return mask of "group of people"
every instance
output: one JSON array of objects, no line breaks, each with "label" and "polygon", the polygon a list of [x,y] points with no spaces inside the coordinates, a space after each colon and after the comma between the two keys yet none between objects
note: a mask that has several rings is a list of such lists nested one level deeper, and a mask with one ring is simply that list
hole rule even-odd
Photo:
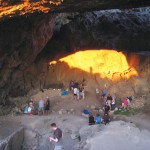
[{"label": "group of people", "polygon": [[[115,96],[111,96],[108,92],[107,88],[105,87],[102,92],[102,95],[98,87],[96,87],[96,96],[98,99],[99,101],[100,97],[103,101],[104,103],[104,108],[105,112],[108,111],[106,112],[113,111],[114,111],[116,104],[116,98]],[[120,107],[118,108],[123,109],[129,106],[132,100],[132,97],[125,97],[122,101],[122,103]]]},{"label": "group of people", "polygon": [[89,125],[100,124],[104,123],[105,125],[109,123],[110,121],[110,117],[108,113],[105,113],[103,117],[100,116],[100,114],[97,114],[95,118],[92,114],[89,114]]},{"label": "group of people", "polygon": [[74,81],[70,81],[70,83],[69,87],[70,91],[72,91],[77,100],[83,99],[84,101],[85,97],[85,94],[84,83],[80,83],[80,85],[76,80]]},{"label": "group of people", "polygon": [[96,96],[98,100],[102,98],[102,99],[104,103],[104,107],[106,107],[110,112],[110,110],[114,111],[116,102],[115,101],[116,97],[115,96],[111,96],[108,92],[108,91],[105,87],[104,90],[102,92],[102,96],[98,87],[96,87]]},{"label": "group of people", "polygon": [[36,114],[40,115],[40,114],[44,115],[45,114],[49,114],[50,108],[50,101],[49,97],[46,97],[46,102],[41,98],[38,103],[38,108],[36,109],[34,101],[32,99],[29,101],[29,105],[25,106],[24,110],[23,111],[24,114],[36,115]]},{"label": "group of people", "polygon": [[122,102],[122,106],[119,107],[119,109],[120,111],[129,106],[130,106],[131,100],[132,102],[133,97],[125,97]]}]

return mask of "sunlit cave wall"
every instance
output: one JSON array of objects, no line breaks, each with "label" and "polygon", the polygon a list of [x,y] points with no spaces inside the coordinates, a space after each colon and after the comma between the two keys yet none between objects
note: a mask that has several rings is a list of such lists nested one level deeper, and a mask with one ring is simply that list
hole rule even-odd
[{"label": "sunlit cave wall", "polygon": [[[57,83],[57,84],[61,83],[68,87],[69,80],[76,80],[81,81],[85,79],[88,87],[94,90],[97,85],[103,88],[106,83],[111,93],[117,93],[123,96],[130,95],[142,95],[149,92],[149,67],[150,61],[149,57],[150,45],[149,40],[150,42],[150,9],[148,6],[147,8],[133,9],[123,11],[119,10],[98,11],[92,12],[81,13],[71,14],[62,14],[57,17],[54,35],[37,58],[36,60],[42,67],[42,61],[46,61],[45,63],[53,61],[53,60],[58,62],[49,66],[47,74],[45,80],[43,84],[47,84],[47,86]],[[70,63],[74,63],[71,61],[59,61],[67,57],[71,60],[75,59],[70,55],[77,55],[78,52],[82,50],[99,50],[101,49],[121,51],[126,58],[129,68],[128,72],[131,73],[130,69],[134,68],[138,72],[138,76],[132,76],[127,79],[122,78],[121,80],[113,81],[107,78],[101,78],[96,74],[90,73],[85,71],[84,67],[89,63],[89,67],[93,62],[90,63],[92,55],[83,54],[88,56],[86,57],[82,57],[78,56],[79,58],[74,60],[75,67],[71,67]],[[104,65],[109,63],[114,64],[115,59],[111,59],[111,55],[107,57],[110,58],[105,60]],[[95,61],[100,67],[101,60],[103,56],[92,60]],[[114,71],[114,76],[120,76],[120,73]],[[89,62],[86,62],[88,58]]]},{"label": "sunlit cave wall", "polygon": [[[149,84],[150,80],[149,78],[150,70],[149,72],[150,60],[147,52],[143,55],[139,55],[140,51],[150,51],[150,7],[146,8],[125,10],[116,10],[100,11],[81,13],[48,14],[42,15],[36,15],[28,17],[20,17],[0,22],[0,104],[6,104],[6,99],[9,99],[9,96],[15,96],[27,94],[28,91],[32,89],[40,89],[54,87],[67,87],[71,79],[80,81],[85,80],[88,87],[93,89],[99,85],[102,89],[105,83],[107,84],[109,89],[112,93],[124,93],[124,95],[141,95],[149,92]],[[68,56],[82,50],[99,50],[102,49],[122,51],[130,68],[134,68],[138,72],[138,76],[133,76],[129,78],[118,80],[114,82],[107,78],[101,78],[96,74],[87,72],[81,68],[70,68],[69,63],[58,61],[60,59]],[[57,65],[50,65],[49,62],[53,61],[57,61]],[[136,52],[137,54],[132,54]],[[109,60],[111,64],[111,60]]]}]

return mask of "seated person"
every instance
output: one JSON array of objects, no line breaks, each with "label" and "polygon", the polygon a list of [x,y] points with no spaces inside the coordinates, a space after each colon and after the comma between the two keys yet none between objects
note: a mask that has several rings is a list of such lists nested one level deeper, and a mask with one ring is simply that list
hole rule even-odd
[{"label": "seated person", "polygon": [[62,90],[61,96],[65,96],[69,94],[70,93],[66,90],[64,90],[63,92]]},{"label": "seated person", "polygon": [[130,102],[131,101],[127,98],[126,97],[123,101],[122,106],[124,108],[128,106]]},{"label": "seated person", "polygon": [[89,116],[89,125],[94,125],[95,124],[95,120],[93,115],[91,113]]},{"label": "seated person", "polygon": [[29,105],[28,110],[28,114],[32,115],[32,109]]},{"label": "seated person", "polygon": [[126,97],[129,99],[130,103],[132,102],[133,98],[131,95],[130,97]]},{"label": "seated person", "polygon": [[106,113],[105,113],[103,118],[105,126],[107,124],[109,124],[110,120],[110,118],[108,114]]},{"label": "seated person", "polygon": [[32,106],[34,102],[33,103],[33,99],[32,98],[29,102],[29,105]]},{"label": "seated person", "polygon": [[28,114],[28,106],[25,106],[23,113],[26,114]]},{"label": "seated person", "polygon": [[30,106],[33,111],[34,109],[34,103],[32,99],[29,101],[29,108]]},{"label": "seated person", "polygon": [[105,114],[106,112],[108,114],[110,110],[110,106],[109,105],[107,101],[104,107]]},{"label": "seated person", "polygon": [[97,114],[96,118],[96,122],[97,124],[101,124],[103,120],[101,116],[99,115],[101,114]]}]

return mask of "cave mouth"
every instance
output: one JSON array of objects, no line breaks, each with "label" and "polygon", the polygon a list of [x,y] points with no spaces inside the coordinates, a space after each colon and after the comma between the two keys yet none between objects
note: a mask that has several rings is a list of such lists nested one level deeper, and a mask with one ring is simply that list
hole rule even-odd
[{"label": "cave mouth", "polygon": [[[113,81],[118,81],[122,79],[129,79],[129,78],[134,76],[138,76],[138,73],[134,67],[132,67],[128,64],[126,56],[121,52],[117,52],[116,50],[108,50],[104,49],[106,50],[89,50],[79,51],[75,53],[59,59],[57,62],[56,60],[49,62],[49,64],[52,68],[54,68],[61,63],[66,63],[69,67],[71,69],[75,69],[73,68],[79,69],[88,73],[99,76],[101,79],[107,78]],[[138,62],[138,58],[137,57],[134,61]]]},{"label": "cave mouth", "polygon": [[[137,94],[142,95],[149,92],[149,57],[150,45],[149,41],[150,37],[150,26],[149,7],[143,7],[141,8],[137,8],[121,10],[117,9],[109,10],[102,10],[86,12],[73,12],[61,13],[37,14],[29,16],[23,16],[14,18],[0,22],[1,31],[0,34],[1,39],[0,42],[1,57],[0,64],[1,71],[0,76],[0,89],[1,97],[0,104],[5,105],[9,101],[10,97],[14,97],[27,95],[30,90],[37,89],[45,89],[57,87],[61,87],[67,88],[70,80],[79,80],[80,83],[84,78],[90,87],[94,88],[98,85],[103,85],[107,84],[111,88],[113,93],[122,93],[122,91],[116,90],[115,83],[119,88],[121,83],[128,88],[130,92],[124,94],[129,95],[133,95]],[[52,61],[57,61],[57,64],[52,64]],[[139,53],[142,51],[148,51],[143,53]]]},{"label": "cave mouth", "polygon": [[[95,130],[87,125],[87,118],[81,116],[84,109],[89,109],[95,115],[97,113],[104,114],[103,107],[103,102],[100,94],[97,100],[95,90],[98,87],[101,93],[105,88],[116,98],[117,112],[122,104],[122,100],[126,97],[132,97],[131,109],[127,109],[134,118],[129,118],[129,122],[133,119],[135,123],[139,121],[136,114],[149,113],[150,83],[150,41],[150,7],[145,7],[141,8],[137,8],[121,10],[118,9],[98,11],[66,13],[58,13],[38,14],[13,18],[0,22],[0,111],[0,115],[12,114],[14,118],[19,120],[19,127],[21,119],[24,129],[21,129],[14,139],[5,142],[6,148],[10,141],[10,146],[19,139],[25,150],[29,150],[42,146],[42,150],[44,145],[48,149],[52,148],[48,142],[50,133],[49,124],[56,121],[64,130],[67,136],[66,142],[79,146],[80,149],[86,145],[85,149],[89,146],[86,142],[90,133],[91,136],[101,130],[100,126],[96,126]],[[45,99],[48,95],[51,100],[51,114],[43,117],[35,116],[27,116],[23,115],[16,118],[16,109],[24,109],[31,99],[33,99],[37,110],[39,99]],[[70,81],[77,81],[79,84],[84,82],[86,100],[77,101],[73,94],[73,91],[69,91],[69,85]],[[145,137],[145,132],[139,130],[131,123],[126,123],[122,122],[114,122],[110,125],[117,125],[121,128],[125,127],[126,133],[131,133],[131,129],[136,130],[143,137]],[[137,134],[133,138],[133,147],[139,140]],[[70,93],[66,96],[61,95],[64,91]],[[141,125],[146,119],[141,116]],[[145,126],[149,128],[149,119]],[[127,134],[126,139],[130,136]],[[29,126],[32,130],[28,130]],[[81,139],[84,139],[83,144]]]}]

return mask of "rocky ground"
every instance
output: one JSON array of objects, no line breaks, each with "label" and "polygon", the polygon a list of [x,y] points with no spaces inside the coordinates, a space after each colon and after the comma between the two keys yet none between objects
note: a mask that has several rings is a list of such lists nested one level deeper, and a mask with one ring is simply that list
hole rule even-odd
[{"label": "rocky ground", "polygon": [[[132,116],[128,116],[112,115],[112,118],[114,118],[110,124],[106,126],[102,125],[88,126],[88,119],[82,116],[82,110],[85,108],[89,109],[95,116],[97,112],[103,113],[102,106],[102,102],[96,99],[94,92],[90,93],[86,90],[86,100],[77,101],[71,92],[68,96],[60,96],[61,90],[55,89],[50,89],[43,92],[37,90],[32,91],[25,97],[20,97],[12,99],[18,107],[23,107],[27,103],[30,98],[33,98],[35,105],[41,97],[44,101],[48,95],[51,101],[51,112],[49,115],[39,116],[35,115],[31,116],[25,115],[16,116],[13,110],[9,115],[0,117],[0,143],[6,139],[10,135],[15,132],[20,128],[24,128],[24,140],[22,148],[24,150],[52,150],[54,145],[48,141],[48,137],[53,134],[50,128],[50,123],[56,122],[63,131],[65,136],[64,137],[64,150],[99,150],[99,146],[104,150],[108,148],[108,146],[110,150],[118,149],[117,148],[122,146],[122,150],[129,149],[135,149],[142,150],[140,149],[148,150],[149,146],[150,146],[148,140],[150,136],[150,132],[145,129],[150,130],[150,119],[149,115],[143,114],[139,114]],[[143,98],[137,98],[133,100],[132,105],[137,107],[144,106]],[[119,120],[125,120],[123,121],[117,121]],[[112,144],[108,145],[108,142]],[[136,128],[135,123],[137,126]]]}]

